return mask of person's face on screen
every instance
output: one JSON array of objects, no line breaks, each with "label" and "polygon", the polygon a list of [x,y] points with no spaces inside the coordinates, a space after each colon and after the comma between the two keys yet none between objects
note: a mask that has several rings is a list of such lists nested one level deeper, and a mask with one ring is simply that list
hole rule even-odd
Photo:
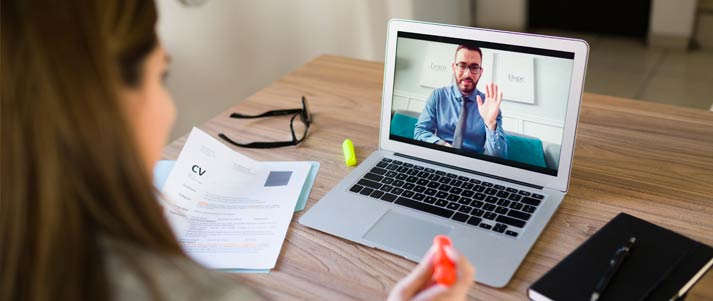
[{"label": "person's face on screen", "polygon": [[480,52],[466,49],[461,49],[457,52],[455,61],[452,66],[457,84],[460,90],[464,95],[468,95],[474,91],[483,69],[478,74],[471,72],[469,68],[465,68],[461,71],[458,65],[464,65],[469,67],[475,65],[482,66],[482,58]]}]

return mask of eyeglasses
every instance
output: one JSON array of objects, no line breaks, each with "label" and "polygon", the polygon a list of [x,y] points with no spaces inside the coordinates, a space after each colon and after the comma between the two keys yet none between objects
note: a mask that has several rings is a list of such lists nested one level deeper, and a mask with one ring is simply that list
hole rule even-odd
[{"label": "eyeglasses", "polygon": [[480,74],[482,71],[482,67],[477,64],[468,65],[465,63],[460,63],[456,64],[457,67],[460,72],[464,72],[467,69],[469,69],[472,74]]},{"label": "eyeglasses", "polygon": [[[244,119],[250,119],[277,116],[293,115],[290,121],[290,128],[292,136],[292,141],[267,142],[262,142],[240,143],[233,140],[221,132],[218,136],[230,144],[241,147],[250,148],[273,148],[297,145],[301,143],[306,138],[308,129],[312,121],[312,116],[308,109],[306,98],[303,95],[302,100],[302,108],[298,109],[276,110],[268,111],[258,115],[245,115],[238,113],[232,113],[229,118]],[[298,116],[300,122],[296,123],[294,122]]]}]

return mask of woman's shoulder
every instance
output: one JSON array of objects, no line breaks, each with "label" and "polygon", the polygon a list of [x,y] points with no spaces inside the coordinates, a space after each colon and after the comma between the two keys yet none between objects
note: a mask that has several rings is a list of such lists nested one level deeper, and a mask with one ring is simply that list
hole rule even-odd
[{"label": "woman's shoulder", "polygon": [[165,300],[261,300],[265,299],[258,292],[223,273],[208,269],[187,258],[176,256],[163,256],[128,243],[123,242],[112,239],[103,239],[102,246],[106,255],[106,267],[108,279],[115,300],[154,300],[158,298]]}]

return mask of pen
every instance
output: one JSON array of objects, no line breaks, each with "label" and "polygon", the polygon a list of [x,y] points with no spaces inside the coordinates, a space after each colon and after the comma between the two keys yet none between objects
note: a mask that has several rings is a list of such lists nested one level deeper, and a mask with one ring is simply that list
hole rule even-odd
[{"label": "pen", "polygon": [[590,301],[597,301],[608,285],[611,280],[620,268],[623,262],[630,254],[631,249],[633,245],[636,240],[636,237],[630,237],[627,243],[616,250],[609,263],[609,267],[605,275],[600,279],[595,288],[591,296]]}]

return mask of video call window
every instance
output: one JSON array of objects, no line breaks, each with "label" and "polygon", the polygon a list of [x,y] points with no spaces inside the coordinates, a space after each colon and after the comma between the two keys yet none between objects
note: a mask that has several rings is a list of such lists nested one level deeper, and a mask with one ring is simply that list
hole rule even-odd
[{"label": "video call window", "polygon": [[390,133],[390,139],[533,171],[556,176],[558,168],[574,58],[574,53],[535,48],[400,32],[397,41]]}]

